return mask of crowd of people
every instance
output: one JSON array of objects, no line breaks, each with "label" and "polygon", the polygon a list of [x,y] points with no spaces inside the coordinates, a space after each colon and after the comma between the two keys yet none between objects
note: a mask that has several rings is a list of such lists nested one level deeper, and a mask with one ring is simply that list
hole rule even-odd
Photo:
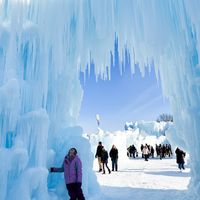
[{"label": "crowd of people", "polygon": [[169,157],[173,156],[173,154],[172,149],[170,144],[162,144],[164,145],[159,144],[161,145],[156,145],[156,149],[157,157],[160,157],[160,159],[167,157]]},{"label": "crowd of people", "polygon": [[102,144],[102,142],[98,142],[100,143],[98,144],[96,152],[95,157],[96,158],[98,159],[99,171],[100,172],[104,171],[103,172],[104,175],[105,173],[105,167],[107,168],[109,175],[111,172],[111,171],[109,167],[108,166],[108,159],[110,155],[110,157],[112,162],[112,171],[117,171],[118,169],[118,150],[115,145],[113,145],[109,153],[109,155],[108,157],[108,152],[107,152]]},{"label": "crowd of people", "polygon": [[[70,148],[66,156],[65,156],[61,167],[51,167],[48,172],[64,172],[64,175],[66,187],[71,200],[75,200],[76,199],[81,200],[85,200],[85,198],[81,186],[82,188],[82,163],[79,157],[78,157],[76,148]],[[109,174],[112,172],[108,166],[108,160],[109,156],[110,156],[112,163],[112,171],[118,171],[118,150],[114,144],[110,150],[109,155],[108,153],[100,141],[97,147],[95,157],[98,158],[99,170],[99,172],[103,172],[104,175],[105,173],[105,166],[107,169]],[[156,151],[157,157],[158,157],[162,158],[167,156],[171,157],[172,153],[171,145],[167,144],[168,145],[163,145],[159,144],[161,145],[156,145]],[[176,161],[180,170],[185,169],[184,163],[185,163],[184,159],[186,155],[184,151],[177,147],[175,151],[176,157]],[[153,159],[154,155],[154,148],[151,146],[147,144],[143,145],[142,143],[141,148],[142,156],[147,162],[150,155]],[[136,148],[133,144],[127,149],[128,151],[128,156],[134,158],[138,156],[138,153]]]},{"label": "crowd of people", "polygon": [[131,145],[127,148],[127,156],[131,158],[131,157],[134,158],[138,157],[138,152],[135,146],[133,145],[135,144]]},{"label": "crowd of people", "polygon": [[[97,148],[95,157],[98,158],[99,172],[103,172],[104,175],[105,173],[105,166],[107,169],[109,174],[112,172],[108,166],[108,160],[109,156],[110,156],[112,163],[112,171],[117,171],[118,169],[118,150],[115,145],[113,145],[109,153],[107,152],[101,142],[100,141],[97,147]],[[150,158],[154,158],[155,156],[155,151],[156,153],[156,157],[162,159],[168,157],[172,157],[173,155],[172,149],[170,144],[161,144],[157,145],[156,143],[155,150],[153,146],[146,144],[145,145],[141,144],[140,151],[141,149],[141,156],[146,162]],[[179,169],[184,169],[184,160],[185,152],[184,152],[178,148],[177,148],[175,152]],[[134,144],[130,145],[127,149],[127,156],[131,158],[135,158],[138,157],[138,151]],[[181,151],[182,155],[180,157],[180,153]]]},{"label": "crowd of people", "polygon": [[[111,171],[108,165],[108,160],[109,156],[110,156],[112,163],[112,171],[117,171],[118,169],[118,150],[115,145],[113,145],[109,153],[109,155],[102,144],[102,142],[99,142],[99,143],[96,150],[95,158],[97,158],[98,159],[99,171],[100,172],[106,173],[105,168],[107,168],[109,175],[111,172]],[[173,154],[172,149],[170,144],[161,144],[157,145],[156,143],[155,150],[153,146],[146,144],[145,145],[141,144],[140,151],[141,149],[141,157],[144,158],[145,161],[148,161],[149,158],[154,158],[156,152],[156,157],[162,159],[164,158],[173,156]],[[127,149],[127,156],[131,158],[135,158],[138,157],[138,151],[134,144],[132,145],[130,145]],[[175,152],[178,158],[177,161],[178,159],[177,164],[181,160],[181,164],[178,164],[180,169],[184,169],[184,163],[180,158],[181,156],[178,156],[180,150],[179,149],[175,151]],[[182,156],[183,160],[184,160],[184,156]]]},{"label": "crowd of people", "polygon": [[[160,159],[173,156],[172,149],[170,144],[161,144],[157,145],[156,143],[155,149],[153,146],[146,144],[141,144],[140,151],[141,149],[141,155],[143,159],[144,157],[147,162],[149,157],[154,158],[155,156],[155,151],[156,153],[156,157],[159,157]],[[138,157],[138,152],[137,148],[133,145],[130,145],[127,149],[127,156],[131,158],[135,158]]]},{"label": "crowd of people", "polygon": [[[145,145],[141,144],[140,151],[141,149],[142,159],[143,157],[145,161],[148,161],[148,158],[154,158],[154,154],[156,149],[156,157],[159,157],[160,159],[168,157],[172,157],[173,156],[173,152],[170,144],[160,144],[155,146],[155,151],[153,147],[153,146],[146,144]],[[186,154],[184,151],[177,147],[175,151],[176,157],[176,161],[180,170],[185,169],[184,164],[185,163],[184,159],[186,155]],[[138,157],[138,152],[135,146],[134,145],[130,145],[127,149],[127,154],[129,158],[134,157],[132,158]]]}]

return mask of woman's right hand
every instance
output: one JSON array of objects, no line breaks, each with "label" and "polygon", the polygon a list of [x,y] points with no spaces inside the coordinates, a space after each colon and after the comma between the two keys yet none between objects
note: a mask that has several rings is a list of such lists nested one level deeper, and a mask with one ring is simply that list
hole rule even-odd
[{"label": "woman's right hand", "polygon": [[54,172],[54,167],[51,167],[49,170],[49,172]]}]

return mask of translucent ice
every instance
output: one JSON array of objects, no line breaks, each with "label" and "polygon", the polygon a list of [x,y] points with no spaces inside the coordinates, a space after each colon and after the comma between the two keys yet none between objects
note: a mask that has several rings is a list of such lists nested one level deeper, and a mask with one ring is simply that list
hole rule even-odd
[{"label": "translucent ice", "polygon": [[[52,198],[64,199],[59,189],[48,192],[47,187],[47,179],[46,163],[50,163],[49,159],[55,164],[59,165],[64,155],[58,153],[59,145],[67,142],[60,138],[70,126],[76,126],[76,119],[79,113],[83,93],[79,80],[79,70],[84,71],[87,63],[95,61],[95,74],[105,79],[109,77],[110,52],[113,47],[114,37],[118,36],[120,55],[121,60],[124,54],[124,46],[129,50],[132,66],[132,72],[134,72],[134,63],[139,63],[140,69],[143,74],[145,66],[149,66],[153,63],[156,69],[157,77],[161,79],[163,94],[169,99],[173,112],[176,128],[176,132],[184,141],[190,153],[192,176],[190,189],[199,197],[200,187],[199,158],[200,146],[200,122],[200,93],[199,89],[200,77],[199,55],[200,51],[200,17],[199,13],[200,1],[196,0],[169,1],[145,0],[50,0],[0,0],[0,126],[0,156],[6,162],[0,162],[0,195],[1,200],[14,198],[11,191],[18,187],[20,192],[16,193],[15,199],[46,199],[49,193]],[[84,183],[85,192],[95,182],[95,178]],[[89,153],[89,142],[83,141]],[[78,134],[76,138],[81,138],[80,131],[72,129]],[[12,167],[12,162],[16,162],[17,169]],[[15,161],[16,152],[20,159]],[[31,177],[35,177],[34,183],[31,183]],[[68,138],[68,148],[72,140]],[[41,177],[33,176],[41,172]],[[81,158],[89,156],[82,153]],[[57,159],[53,162],[53,154]],[[48,181],[55,185],[56,181]],[[92,173],[91,167],[90,169],[87,173]]]}]

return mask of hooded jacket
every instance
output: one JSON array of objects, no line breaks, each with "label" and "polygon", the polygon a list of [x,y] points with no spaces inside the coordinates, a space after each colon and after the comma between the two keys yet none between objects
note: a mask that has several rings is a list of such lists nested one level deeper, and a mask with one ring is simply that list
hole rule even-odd
[{"label": "hooded jacket", "polygon": [[80,159],[77,155],[73,158],[71,158],[68,156],[65,157],[61,168],[53,168],[53,172],[64,172],[65,183],[67,184],[74,183],[82,183],[82,164]]}]

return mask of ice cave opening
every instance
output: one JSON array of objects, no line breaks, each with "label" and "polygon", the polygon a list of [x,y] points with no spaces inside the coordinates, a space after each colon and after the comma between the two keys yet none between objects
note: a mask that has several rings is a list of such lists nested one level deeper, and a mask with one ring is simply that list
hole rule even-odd
[{"label": "ice cave opening", "polygon": [[[79,77],[79,70],[84,71],[91,58],[95,63],[95,74],[103,78],[109,78],[109,72],[110,52],[113,47],[113,43],[116,33],[119,40],[119,49],[123,50],[124,45],[129,51],[132,65],[131,73],[134,73],[134,64],[139,63],[141,73],[145,72],[145,66],[154,62],[156,74],[160,74],[161,85],[164,95],[169,101],[173,112],[176,134],[185,144],[190,154],[190,164],[192,175],[189,190],[194,196],[194,200],[198,199],[200,192],[199,153],[200,149],[199,142],[200,117],[199,110],[200,94],[199,85],[200,23],[199,10],[200,4],[199,0],[165,1],[125,0],[103,0],[99,1],[85,0],[80,1],[68,0],[51,1],[47,0],[0,0],[0,106],[0,165],[0,199],[19,200],[38,199],[64,199],[62,180],[61,176],[48,177],[48,169],[52,164],[59,165],[66,151],[70,146],[85,147],[80,156],[88,155],[91,157],[85,165],[85,174],[83,187],[87,197],[98,191],[98,186],[95,176],[92,172],[92,158],[89,143],[82,135],[82,128],[76,125],[81,104],[83,92],[81,88]],[[124,60],[121,54],[119,60]]]}]

